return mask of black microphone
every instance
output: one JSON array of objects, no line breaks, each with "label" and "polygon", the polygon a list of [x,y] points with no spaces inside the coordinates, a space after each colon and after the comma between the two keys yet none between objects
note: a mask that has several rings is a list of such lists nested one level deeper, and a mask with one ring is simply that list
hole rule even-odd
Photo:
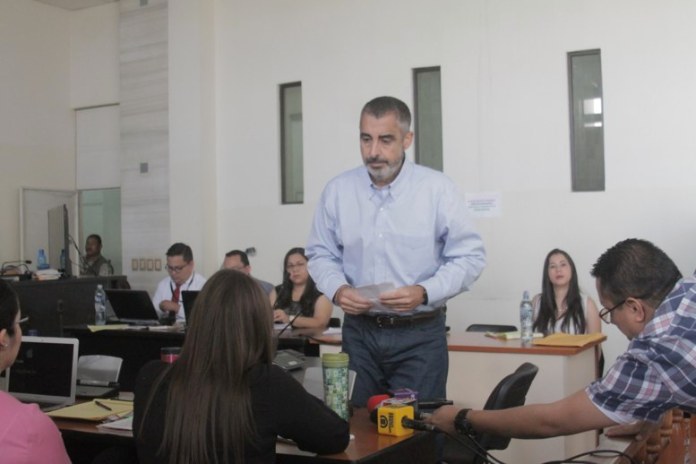
[{"label": "black microphone", "polygon": [[453,405],[453,401],[442,398],[437,398],[433,399],[426,399],[418,401],[418,409],[436,409],[446,405]]},{"label": "black microphone", "polygon": [[435,432],[438,430],[434,425],[424,422],[420,420],[416,420],[410,419],[406,417],[402,417],[402,423],[403,427],[410,428],[416,430]]},{"label": "black microphone", "polygon": [[285,326],[281,329],[277,335],[277,338],[281,338],[280,337],[289,327],[291,327],[294,322],[302,313],[302,311],[300,311],[295,315],[293,316]]},{"label": "black microphone", "polygon": [[7,261],[2,263],[0,267],[0,274],[4,275],[7,271],[14,270],[24,267],[26,275],[32,274],[31,273],[28,267],[29,264],[33,264],[31,260],[13,260],[11,261]]},{"label": "black microphone", "polygon": [[[431,399],[417,400],[417,402],[412,403],[415,408],[414,412],[416,419],[421,419],[428,414],[421,410],[430,410],[438,408],[445,405],[452,405],[454,401],[441,398]],[[382,394],[378,395],[374,395],[367,400],[367,408],[370,415],[370,419],[373,423],[377,423],[377,409],[382,405],[385,400],[391,399],[391,395],[387,394]]]},{"label": "black microphone", "polygon": [[26,265],[32,264],[32,260],[13,260],[9,261],[3,262],[1,267],[3,268],[7,265],[19,265],[28,264]]},{"label": "black microphone", "polygon": [[68,239],[71,244],[73,245],[77,252],[80,263],[83,267],[87,267],[87,264],[86,259],[81,252],[79,247],[72,236],[68,234]]}]

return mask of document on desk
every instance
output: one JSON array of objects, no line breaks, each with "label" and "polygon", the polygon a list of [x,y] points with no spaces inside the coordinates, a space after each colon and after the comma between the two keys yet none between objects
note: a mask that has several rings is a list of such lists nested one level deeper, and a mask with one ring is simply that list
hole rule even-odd
[{"label": "document on desk", "polygon": [[[508,332],[486,332],[485,336],[492,338],[495,338],[501,340],[516,340],[521,338],[521,334],[520,331],[512,331]],[[533,338],[535,339],[544,337],[544,334],[539,332],[533,332]]]},{"label": "document on desk", "polygon": [[607,337],[602,333],[582,334],[555,333],[541,339],[532,341],[534,345],[551,346],[581,347],[598,340],[602,340]]},{"label": "document on desk", "polygon": [[102,428],[114,430],[132,431],[133,427],[133,417],[131,413],[129,416],[118,420],[107,422],[102,423],[97,425],[98,428]]},{"label": "document on desk", "polygon": [[88,329],[92,332],[96,332],[108,330],[121,330],[126,329],[130,326],[127,324],[109,324],[105,325],[88,325]]},{"label": "document on desk", "polygon": [[129,401],[114,400],[106,399],[99,399],[62,408],[47,413],[50,417],[94,421],[101,421],[111,418],[122,418],[132,413],[133,409],[133,403]]}]

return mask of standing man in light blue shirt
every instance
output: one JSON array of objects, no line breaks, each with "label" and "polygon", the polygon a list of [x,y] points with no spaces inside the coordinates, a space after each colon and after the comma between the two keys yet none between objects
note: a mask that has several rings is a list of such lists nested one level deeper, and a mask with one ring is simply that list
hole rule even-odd
[{"label": "standing man in light blue shirt", "polygon": [[[468,289],[479,276],[485,265],[485,253],[482,241],[469,219],[462,196],[454,182],[441,173],[405,160],[405,152],[413,141],[410,111],[404,102],[392,97],[378,97],[366,104],[360,116],[360,146],[364,166],[347,171],[331,180],[325,188],[316,211],[306,251],[309,258],[309,270],[319,289],[344,310],[343,348],[350,356],[350,368],[358,372],[352,398],[356,406],[364,406],[369,397],[396,388],[409,388],[418,391],[421,399],[446,397],[448,358],[445,325],[445,304],[448,299]],[[365,298],[358,287],[384,283],[392,284],[396,288],[380,293],[378,301]]]}]

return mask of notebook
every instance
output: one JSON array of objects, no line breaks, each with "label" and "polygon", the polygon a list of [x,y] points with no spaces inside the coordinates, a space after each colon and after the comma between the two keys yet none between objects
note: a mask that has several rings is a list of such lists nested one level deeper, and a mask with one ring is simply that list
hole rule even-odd
[{"label": "notebook", "polygon": [[45,411],[58,408],[75,403],[79,344],[78,339],[70,338],[23,336],[16,360],[7,372],[6,384],[7,392],[22,402],[39,404],[40,408]]},{"label": "notebook", "polygon": [[138,325],[155,325],[159,324],[159,318],[148,292],[144,290],[106,289],[106,294],[117,317],[120,322]]},{"label": "notebook", "polygon": [[181,293],[184,311],[186,321],[190,321],[191,319],[193,309],[196,298],[201,291],[195,290],[182,290]]}]

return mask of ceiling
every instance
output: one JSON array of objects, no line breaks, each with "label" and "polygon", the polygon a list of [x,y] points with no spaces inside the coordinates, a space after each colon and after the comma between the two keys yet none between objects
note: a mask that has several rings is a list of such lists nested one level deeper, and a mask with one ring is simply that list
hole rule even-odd
[{"label": "ceiling", "polygon": [[102,5],[114,2],[118,0],[35,0],[37,1],[46,4],[61,8],[68,10],[78,10],[91,7]]}]

